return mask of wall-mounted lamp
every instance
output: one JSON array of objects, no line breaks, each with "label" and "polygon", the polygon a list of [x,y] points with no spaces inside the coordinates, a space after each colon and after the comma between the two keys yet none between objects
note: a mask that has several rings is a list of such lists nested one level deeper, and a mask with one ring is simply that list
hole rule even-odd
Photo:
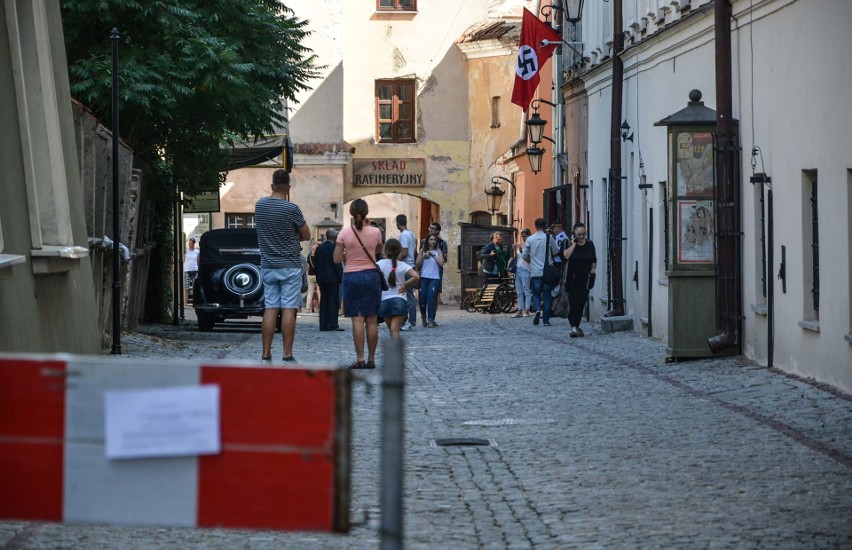
[{"label": "wall-mounted lamp", "polygon": [[626,120],[620,125],[621,131],[622,142],[630,141],[633,142],[633,133],[630,132],[630,127]]},{"label": "wall-mounted lamp", "polygon": [[487,198],[488,209],[493,216],[500,209],[503,195],[505,194],[505,191],[501,189],[497,180],[500,177],[495,176],[491,181],[492,184],[490,188],[486,188],[485,191]]},{"label": "wall-mounted lamp", "polygon": [[647,179],[644,168],[644,164],[640,149],[639,154],[639,183],[638,188],[646,192],[647,195],[647,190],[653,188],[653,184],[648,184]]},{"label": "wall-mounted lamp", "polygon": [[572,24],[576,24],[581,20],[583,8],[584,0],[564,0],[563,2],[565,17],[566,20]]},{"label": "wall-mounted lamp", "polygon": [[535,175],[541,171],[543,155],[547,151],[543,148],[539,148],[536,143],[533,147],[528,148],[526,152],[529,160],[531,169]]},{"label": "wall-mounted lamp", "polygon": [[532,101],[531,105],[534,111],[526,122],[528,140],[533,146],[527,149],[527,153],[532,171],[535,175],[541,171],[542,158],[546,150],[537,146],[545,139],[554,143],[552,139],[544,135],[544,128],[547,123],[546,119],[542,119],[538,113],[538,108],[542,102],[555,108],[556,104],[540,98]]},{"label": "wall-mounted lamp", "polygon": [[542,119],[536,110],[526,122],[527,127],[528,139],[534,146],[541,142],[545,126],[548,122],[546,120]]},{"label": "wall-mounted lamp", "polygon": [[561,34],[561,21],[562,17],[573,25],[581,21],[584,0],[563,0],[558,3],[553,3],[541,7],[540,14],[545,15],[545,23],[550,24],[549,18],[555,10],[561,13],[561,18],[554,17],[554,21],[551,27],[555,32]]}]

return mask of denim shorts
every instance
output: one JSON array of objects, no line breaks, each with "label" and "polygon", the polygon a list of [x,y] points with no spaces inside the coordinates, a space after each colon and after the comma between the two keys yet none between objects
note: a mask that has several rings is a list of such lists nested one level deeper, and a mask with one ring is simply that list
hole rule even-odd
[{"label": "denim shorts", "polygon": [[262,268],[262,279],[264,291],[265,308],[274,308],[297,309],[302,306],[302,268]]},{"label": "denim shorts", "polygon": [[408,310],[408,303],[407,299],[401,296],[387,299],[381,301],[380,310],[379,315],[384,318],[389,318],[395,316],[403,316],[407,314]]}]

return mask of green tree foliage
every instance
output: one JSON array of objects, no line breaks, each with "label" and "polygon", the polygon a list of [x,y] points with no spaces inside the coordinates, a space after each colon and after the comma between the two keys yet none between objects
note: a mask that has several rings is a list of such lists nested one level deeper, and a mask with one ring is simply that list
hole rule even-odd
[{"label": "green tree foliage", "polygon": [[72,93],[106,123],[110,125],[112,44],[109,38],[113,26],[120,31],[120,134],[133,148],[136,155],[150,165],[165,162],[172,181],[183,192],[191,193],[215,187],[222,162],[218,148],[230,139],[248,140],[255,136],[274,134],[285,118],[281,98],[293,101],[297,92],[307,88],[307,82],[315,76],[314,57],[302,43],[307,34],[306,25],[278,0],[62,0],[63,20]]},{"label": "green tree foliage", "polygon": [[255,136],[277,133],[285,117],[282,98],[293,101],[297,92],[307,88],[307,82],[316,75],[313,54],[301,44],[307,35],[306,22],[298,19],[279,0],[61,0],[72,95],[89,107],[107,126],[111,126],[112,67],[111,28],[118,28],[121,37],[119,50],[120,134],[144,165],[145,209],[155,248],[149,267],[149,289],[146,302],[146,320],[168,321],[171,296],[170,269],[172,262],[173,210],[178,190],[190,194],[215,188],[223,162],[218,148],[232,140],[248,141]]}]

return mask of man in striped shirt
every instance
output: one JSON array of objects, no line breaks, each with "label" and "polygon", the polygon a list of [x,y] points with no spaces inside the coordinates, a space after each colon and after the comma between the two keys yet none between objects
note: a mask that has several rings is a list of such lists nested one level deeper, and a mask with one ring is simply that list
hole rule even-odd
[{"label": "man in striped shirt", "polygon": [[261,269],[264,291],[265,309],[262,322],[262,362],[271,364],[271,349],[277,318],[280,312],[282,318],[281,329],[284,346],[283,362],[295,361],[292,350],[295,336],[296,312],[301,305],[302,265],[300,242],[310,239],[310,230],[299,207],[289,201],[290,179],[286,170],[280,169],[274,172],[270,195],[257,201],[255,209],[255,221],[261,257]]}]

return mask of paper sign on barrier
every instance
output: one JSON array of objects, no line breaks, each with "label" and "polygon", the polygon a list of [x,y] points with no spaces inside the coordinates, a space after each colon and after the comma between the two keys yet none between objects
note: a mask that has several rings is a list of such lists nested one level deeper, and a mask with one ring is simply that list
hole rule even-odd
[{"label": "paper sign on barrier", "polygon": [[105,391],[105,436],[106,458],[111,459],[121,459],[218,454],[221,450],[219,396],[219,387],[215,385],[205,385],[160,389],[116,391]]}]

